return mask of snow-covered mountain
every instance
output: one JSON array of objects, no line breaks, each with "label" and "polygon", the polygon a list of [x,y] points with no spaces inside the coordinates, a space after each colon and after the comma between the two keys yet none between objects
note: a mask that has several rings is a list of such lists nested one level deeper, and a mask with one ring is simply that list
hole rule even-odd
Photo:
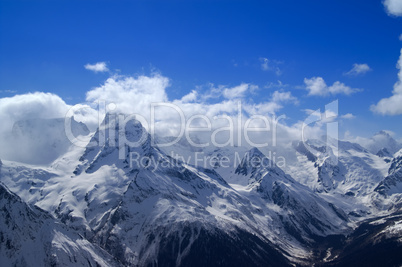
[{"label": "snow-covered mountain", "polygon": [[392,155],[402,148],[402,144],[397,141],[393,138],[389,132],[385,131],[380,131],[374,135],[369,139],[362,138],[358,138],[357,137],[356,142],[360,144],[373,154],[388,152],[389,155]]},{"label": "snow-covered mountain", "polygon": [[400,266],[402,259],[402,214],[399,212],[385,216],[381,216],[363,221],[353,233],[347,236],[330,236],[322,240],[322,246],[317,248],[315,254],[320,255],[321,260],[318,265],[327,266]]},{"label": "snow-covered mountain", "polygon": [[315,194],[312,190],[296,181],[279,168],[257,148],[253,148],[245,154],[243,159],[235,171],[235,175],[242,176],[248,181],[247,189],[260,195],[262,199],[281,208],[280,219],[283,223],[286,230],[294,235],[299,241],[304,242],[312,238],[316,235],[325,235],[336,232],[339,230],[345,231],[347,228],[347,216],[338,208],[333,203],[329,203]]},{"label": "snow-covered mountain", "polygon": [[402,149],[396,153],[395,154],[388,171],[388,175],[384,178],[376,188],[375,191],[376,191],[383,195],[388,195],[388,196],[393,194],[402,192]]},{"label": "snow-covered mountain", "polygon": [[[387,217],[399,211],[402,193],[398,177],[402,160],[400,152],[391,157],[384,158],[355,143],[333,140],[328,144],[320,140],[310,140],[305,143],[297,142],[285,148],[286,155],[292,155],[286,165],[280,168],[271,155],[256,148],[243,147],[205,148],[192,148],[183,140],[170,147],[159,147],[153,144],[171,140],[164,138],[154,141],[140,123],[133,118],[118,114],[108,114],[98,130],[88,137],[88,145],[84,148],[71,146],[49,165],[36,166],[4,160],[0,165],[0,181],[21,198],[14,195],[25,209],[39,210],[47,216],[47,220],[74,234],[64,237],[74,244],[80,240],[87,242],[82,250],[88,251],[90,244],[92,253],[83,255],[98,255],[102,260],[95,260],[100,264],[135,266],[203,266],[207,265],[234,266],[281,266],[293,264],[339,263],[339,259],[349,259],[341,253],[346,235],[353,236],[365,220],[375,220],[377,216]],[[67,254],[72,258],[76,253],[67,248],[63,253],[57,251],[52,254],[64,261]],[[18,236],[8,227],[7,234]],[[328,249],[323,250],[324,244],[329,244]],[[330,242],[340,240],[337,244]]]},{"label": "snow-covered mountain", "polygon": [[25,203],[16,195],[8,190],[4,185],[0,184],[0,266],[33,266],[33,265],[46,266],[119,266],[118,262],[104,250],[93,244],[75,232],[56,220],[45,211],[36,207],[31,207]]},{"label": "snow-covered mountain", "polygon": [[309,140],[304,144],[301,142],[294,144],[295,149],[301,156],[300,162],[305,165],[304,168],[307,168],[305,161],[307,160],[311,162],[310,167],[316,175],[316,179],[305,182],[307,185],[319,192],[337,192],[341,194],[357,196],[369,194],[383,178],[388,168],[389,164],[379,157],[371,153],[357,144],[345,141],[335,141],[334,139],[332,144],[319,140]]}]

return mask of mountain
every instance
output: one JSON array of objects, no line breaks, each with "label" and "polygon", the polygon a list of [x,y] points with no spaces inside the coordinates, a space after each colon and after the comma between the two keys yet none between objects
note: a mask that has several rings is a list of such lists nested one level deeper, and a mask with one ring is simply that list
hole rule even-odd
[{"label": "mountain", "polygon": [[388,171],[388,174],[380,183],[375,189],[375,191],[383,195],[389,196],[390,195],[397,193],[401,193],[402,191],[402,148],[401,150],[397,152],[391,162],[391,164]]},{"label": "mountain", "polygon": [[46,212],[36,207],[30,207],[25,203],[16,195],[10,192],[4,185],[0,184],[0,262],[1,266],[32,266],[33,264],[43,266],[119,266],[120,264],[116,261],[106,252],[100,248],[92,244],[70,229],[55,220]]},{"label": "mountain", "polygon": [[[118,257],[120,261],[126,264],[136,264],[145,265],[150,264],[157,259],[174,263],[187,262],[193,265],[199,264],[200,252],[196,249],[200,244],[216,246],[216,250],[223,250],[233,256],[223,259],[222,265],[230,265],[243,258],[244,263],[253,262],[260,264],[273,264],[272,260],[283,263],[289,262],[278,250],[269,236],[273,235],[267,227],[271,220],[271,216],[278,216],[270,209],[256,210],[247,198],[237,192],[217,173],[212,169],[189,165],[166,154],[157,147],[151,145],[152,141],[150,136],[137,120],[123,126],[116,116],[112,115],[104,120],[101,128],[94,135],[89,144],[97,143],[102,145],[88,147],[80,159],[80,163],[75,172],[76,179],[90,175],[100,177],[106,168],[112,168],[120,173],[126,184],[118,187],[126,189],[113,198],[104,194],[105,199],[119,199],[107,211],[91,208],[91,213],[82,212],[88,214],[99,211],[102,224],[88,226],[94,234],[93,240]],[[81,195],[85,194],[88,207],[95,207],[89,193],[83,191]],[[291,242],[285,241],[278,245],[284,247],[298,247]],[[219,242],[222,238],[238,245],[234,246]],[[62,209],[58,216],[62,217],[71,209]],[[269,220],[258,218],[265,213]],[[250,242],[260,244],[256,247],[250,246]],[[167,251],[176,251],[174,255],[168,255]],[[209,259],[209,261],[215,261],[218,254]],[[123,143],[121,138],[131,140]],[[130,145],[142,139],[137,145]],[[90,223],[86,214],[84,220]],[[98,190],[103,187],[98,183]],[[257,254],[253,259],[248,257]],[[102,144],[99,140],[106,140]],[[175,249],[182,247],[182,251]],[[290,241],[292,236],[288,234]],[[168,221],[169,227],[165,226]],[[120,159],[115,159],[122,155]]]},{"label": "mountain", "polygon": [[[189,144],[183,140],[169,147],[159,146],[172,138],[154,139],[134,117],[121,114],[108,114],[97,131],[87,136],[88,144],[84,147],[71,147],[49,165],[41,166],[3,160],[0,165],[0,181],[19,196],[20,205],[47,215],[47,228],[64,233],[63,240],[72,240],[70,244],[83,242],[92,248],[90,255],[100,255],[99,264],[135,266],[278,266],[346,263],[349,256],[342,249],[357,247],[361,229],[368,223],[397,213],[402,193],[397,186],[384,194],[375,189],[390,176],[400,171],[399,153],[389,163],[356,143],[328,139],[329,143],[316,139],[283,148],[286,155],[293,155],[282,167],[275,158],[275,154],[249,147],[222,147],[188,148]],[[66,250],[65,254],[58,252],[52,253],[64,262],[67,254],[73,260],[74,250]],[[383,238],[373,240],[368,237],[366,251],[370,251],[370,244],[381,244]],[[19,236],[11,228],[3,230],[11,237]]]},{"label": "mountain", "polygon": [[327,235],[341,229],[347,232],[347,215],[332,203],[329,203],[317,196],[312,190],[305,186],[300,184],[282,170],[271,160],[255,147],[247,152],[239,165],[235,170],[235,174],[244,177],[248,182],[248,189],[259,194],[261,198],[268,202],[278,206],[282,211],[279,217],[288,233],[291,233],[299,241],[303,243],[307,242],[317,236]]},{"label": "mountain", "polygon": [[318,264],[321,266],[354,266],[358,265],[363,266],[400,266],[402,259],[402,244],[401,240],[402,232],[402,217],[401,212],[366,220],[360,224],[358,228],[351,234],[346,237],[342,236],[331,236],[323,240],[326,245],[322,250],[323,260]]},{"label": "mountain", "polygon": [[384,149],[391,155],[395,153],[402,148],[402,144],[398,142],[386,131],[380,131],[374,135],[369,139],[360,138],[356,140],[356,141],[372,153],[374,154],[381,153]]},{"label": "mountain", "polygon": [[332,192],[340,195],[344,195],[356,197],[369,195],[383,178],[386,174],[389,164],[379,157],[369,152],[358,144],[345,141],[333,140],[329,143],[319,140],[309,140],[305,143],[299,142],[294,144],[295,149],[299,154],[304,156],[311,164],[306,163],[302,158],[301,161],[305,168],[310,164],[311,172],[316,174],[316,179],[308,181],[307,185],[318,192]]},{"label": "mountain", "polygon": [[[25,196],[25,200],[49,211],[62,222],[96,244],[102,247],[126,265],[142,265],[153,264],[156,258],[173,266],[178,262],[189,263],[199,265],[221,260],[224,267],[238,262],[277,265],[287,264],[289,260],[264,233],[269,220],[265,221],[262,231],[253,214],[255,208],[227,184],[225,180],[212,170],[193,167],[173,159],[151,145],[150,136],[138,122],[134,120],[123,126],[117,118],[111,115],[94,135],[83,153],[77,161],[78,165],[74,172],[66,173],[22,167],[8,161],[3,168],[1,179]],[[228,257],[221,258],[223,254],[210,251],[211,257],[199,261],[203,256],[199,246],[216,246],[216,251],[227,251]],[[132,160],[132,153],[136,153],[137,162]],[[142,138],[144,139],[137,145],[132,145]],[[123,143],[121,138],[131,140]],[[124,156],[119,160],[119,154]]]},{"label": "mountain", "polygon": [[384,158],[388,157],[386,158],[392,157],[392,154],[387,150],[388,149],[384,147],[384,148],[381,149],[375,154],[380,157]]}]

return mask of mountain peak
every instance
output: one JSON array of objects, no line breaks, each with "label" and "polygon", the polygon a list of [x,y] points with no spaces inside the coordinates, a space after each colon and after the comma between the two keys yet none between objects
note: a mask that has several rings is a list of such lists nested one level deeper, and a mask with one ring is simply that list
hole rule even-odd
[{"label": "mountain peak", "polygon": [[254,147],[248,151],[244,156],[241,162],[238,166],[235,171],[235,174],[239,174],[248,175],[248,173],[253,173],[257,169],[261,167],[271,167],[275,165],[271,160],[267,157],[257,148]]},{"label": "mountain peak", "polygon": [[391,134],[387,131],[386,130],[382,130],[380,131],[375,134],[374,135],[374,136],[381,135],[391,138],[392,138]]},{"label": "mountain peak", "polygon": [[130,160],[133,155],[137,158],[144,155],[150,155],[156,149],[151,144],[151,136],[138,120],[135,119],[135,116],[129,116],[124,114],[108,113],[99,128],[98,128],[88,144],[84,153],[80,160],[82,162],[73,173],[78,174],[83,170],[87,172],[93,172],[100,168],[101,166],[106,165],[116,164],[126,168],[131,164]]},{"label": "mountain peak", "polygon": [[385,148],[390,154],[393,154],[402,148],[402,144],[398,142],[393,138],[391,133],[389,131],[383,130],[375,134],[370,138],[368,139],[364,138],[360,138],[360,140],[358,140],[359,144],[361,145],[369,151],[374,154],[378,153],[382,154],[381,150]]},{"label": "mountain peak", "polygon": [[262,158],[266,156],[258,149],[259,148],[254,147],[252,148],[248,151],[249,154],[253,156],[257,156]]},{"label": "mountain peak", "polygon": [[235,170],[235,175],[245,176],[248,177],[248,185],[254,184],[254,183],[259,181],[265,173],[269,170],[275,170],[275,172],[284,172],[280,169],[279,169],[273,161],[262,153],[259,149],[255,147],[246,152],[240,163]]}]

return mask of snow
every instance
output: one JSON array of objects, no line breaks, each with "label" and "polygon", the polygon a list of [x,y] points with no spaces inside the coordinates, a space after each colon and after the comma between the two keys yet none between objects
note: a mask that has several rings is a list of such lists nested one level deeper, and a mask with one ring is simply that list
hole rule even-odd
[{"label": "snow", "polygon": [[[158,244],[169,236],[177,235],[183,245],[184,236],[189,235],[189,242],[177,256],[177,264],[181,263],[202,228],[212,232],[218,228],[231,235],[240,229],[271,242],[294,258],[306,258],[312,256],[308,246],[316,235],[347,234],[365,219],[393,212],[402,201],[402,183],[396,185],[387,198],[374,191],[387,174],[391,164],[358,144],[340,141],[338,148],[333,139],[328,146],[319,140],[308,140],[315,157],[296,150],[293,146],[283,147],[283,155],[289,155],[287,165],[279,168],[272,154],[264,153],[255,148],[235,147],[193,149],[184,140],[168,148],[153,146],[151,138],[138,122],[130,124],[123,129],[113,117],[105,120],[99,131],[81,138],[89,145],[85,147],[70,146],[49,164],[33,165],[5,160],[0,165],[0,181],[29,205],[35,205],[47,212],[50,220],[54,220],[76,234],[72,236],[57,228],[46,237],[51,241],[53,251],[61,262],[70,262],[70,257],[78,252],[107,266],[108,257],[100,247],[108,248],[108,252],[119,256],[123,263],[137,265],[148,263],[158,252]],[[148,168],[130,164],[129,151],[150,159]],[[206,158],[228,159],[229,165],[197,163],[196,152]],[[142,146],[134,146],[121,142],[123,133],[131,143],[145,136]],[[253,157],[264,159],[268,164],[254,164]],[[400,232],[400,225],[396,224],[388,233]],[[191,225],[191,233],[183,233],[183,227]],[[328,250],[326,259],[332,259],[332,252]],[[402,156],[402,149],[395,156]],[[296,237],[291,230],[301,235]],[[15,258],[5,257],[5,261]],[[78,233],[85,237],[79,239]],[[379,220],[371,223],[383,223]]]}]

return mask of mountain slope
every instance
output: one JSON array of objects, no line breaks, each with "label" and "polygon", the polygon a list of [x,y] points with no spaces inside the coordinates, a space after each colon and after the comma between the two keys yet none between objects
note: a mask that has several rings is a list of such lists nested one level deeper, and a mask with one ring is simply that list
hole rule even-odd
[{"label": "mountain slope", "polygon": [[370,139],[358,138],[356,141],[372,153],[375,154],[379,153],[379,152],[384,150],[384,149],[391,155],[395,153],[402,148],[402,144],[398,142],[386,131],[381,131],[373,135]]},{"label": "mountain slope", "polygon": [[[267,266],[329,262],[334,259],[325,255],[326,251],[314,252],[314,247],[320,247],[326,238],[337,236],[342,242],[347,234],[353,235],[353,229],[364,219],[375,216],[370,214],[375,208],[388,215],[384,197],[374,191],[390,166],[384,159],[371,153],[359,145],[347,142],[325,146],[318,140],[309,140],[310,150],[298,144],[288,148],[287,154],[293,153],[297,162],[289,162],[286,172],[257,148],[247,149],[243,147],[208,148],[187,150],[187,143],[183,142],[174,147],[162,149],[154,145],[150,135],[135,118],[118,114],[108,114],[101,126],[88,140],[86,148],[71,148],[48,167],[41,167],[7,161],[0,164],[0,180],[30,204],[35,204],[55,217],[72,232],[81,233],[83,241],[89,240],[94,248],[101,247],[125,266],[203,266],[208,265],[231,266]],[[179,154],[186,152],[186,157],[200,152],[208,161],[204,167],[194,158],[188,161]],[[67,235],[60,240],[76,240],[76,236]],[[378,205],[373,205],[372,196],[377,196]],[[339,152],[338,163],[335,159],[335,153]],[[399,169],[397,161],[392,169]],[[7,229],[12,236],[13,230]]]},{"label": "mountain slope", "polygon": [[[400,213],[396,213],[387,216],[366,220],[351,234],[346,238],[335,237],[330,241],[325,249],[325,260],[319,265],[328,266],[399,266],[402,262],[402,217]],[[339,238],[337,242],[333,241]]]},{"label": "mountain slope", "polygon": [[398,193],[402,193],[402,150],[401,150],[396,153],[394,158],[392,159],[390,167],[388,171],[388,175],[383,179],[375,189],[375,191],[385,196],[387,196]]},{"label": "mountain slope", "polygon": [[1,266],[34,266],[32,264],[44,266],[67,266],[71,265],[80,266],[120,266],[109,254],[90,243],[54,220],[48,213],[35,207],[31,208],[26,204],[17,196],[0,184],[0,262]]},{"label": "mountain slope", "polygon": [[333,204],[327,202],[316,195],[307,187],[300,184],[278,167],[257,148],[254,148],[247,152],[235,172],[237,176],[242,174],[249,184],[248,187],[251,191],[259,194],[262,199],[279,207],[281,211],[279,217],[288,233],[290,233],[301,242],[307,242],[317,236],[327,235],[341,229],[347,231],[347,224],[348,220],[347,215]]},{"label": "mountain slope", "polygon": [[[232,256],[244,255],[243,259],[249,259],[245,255],[259,254],[255,261],[261,265],[275,260],[284,263],[288,261],[265,235],[269,221],[265,219],[260,223],[254,218],[255,208],[250,205],[249,201],[238,194],[215,172],[207,169],[191,167],[166,155],[151,145],[149,135],[136,120],[124,126],[112,117],[106,120],[102,128],[96,132],[84,153],[80,158],[79,163],[74,173],[66,174],[50,170],[32,169],[8,162],[2,167],[3,173],[2,180],[20,192],[29,202],[49,211],[67,225],[80,232],[87,238],[103,247],[125,264],[147,264],[161,255],[168,255],[167,250],[177,246],[176,240],[182,240],[183,226],[195,233],[186,250],[173,256],[176,261],[189,261],[188,255],[197,253],[192,244],[201,244],[210,242],[218,244],[218,239],[222,238],[238,245],[229,248],[225,241],[220,243],[221,249],[232,251]],[[145,161],[132,161],[132,152]],[[139,140],[142,135],[146,137],[136,146],[130,145]],[[155,239],[160,242],[151,241],[148,237],[159,233]],[[251,242],[262,244],[254,248],[250,247]],[[234,262],[225,257],[224,261],[228,265]],[[128,138],[131,142],[120,142],[121,138]],[[167,221],[171,221],[174,225],[167,227]],[[95,146],[91,145],[96,141],[99,145]],[[199,239],[200,234],[207,239]],[[166,245],[165,240],[173,240]],[[124,158],[119,159],[121,151]],[[104,142],[98,142],[105,136]],[[243,242],[239,236],[245,237]]]}]

